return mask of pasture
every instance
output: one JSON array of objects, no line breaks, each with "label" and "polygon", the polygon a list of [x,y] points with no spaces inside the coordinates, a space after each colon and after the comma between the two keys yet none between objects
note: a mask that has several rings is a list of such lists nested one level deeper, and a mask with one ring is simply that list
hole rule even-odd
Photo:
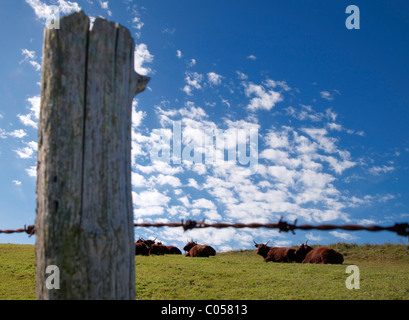
[{"label": "pasture", "polygon": [[[343,265],[325,265],[273,263],[264,263],[263,258],[257,255],[255,250],[250,250],[221,253],[209,258],[189,258],[182,255],[148,256],[135,256],[137,300],[187,299],[214,300],[226,299],[230,300],[309,299],[365,300],[378,299],[392,300],[409,299],[409,247],[405,245],[359,245],[339,243],[329,246],[343,253],[345,259]],[[35,299],[35,290],[34,246],[26,245],[0,244],[0,299]],[[344,282],[350,274],[345,273],[347,265],[355,265],[359,267],[360,275],[360,289],[348,290]]]}]

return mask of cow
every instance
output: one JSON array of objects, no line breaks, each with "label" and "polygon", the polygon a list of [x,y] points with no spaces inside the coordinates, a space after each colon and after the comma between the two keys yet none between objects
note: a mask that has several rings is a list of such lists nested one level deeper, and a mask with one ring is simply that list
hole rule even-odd
[{"label": "cow", "polygon": [[135,255],[145,255],[145,256],[149,255],[149,249],[145,243],[141,242],[136,242],[135,245]]},{"label": "cow", "polygon": [[183,249],[183,250],[187,252],[185,256],[188,257],[204,257],[215,256],[216,252],[214,248],[208,245],[200,245],[195,242],[192,241],[187,243]]},{"label": "cow", "polygon": [[343,255],[337,251],[331,248],[327,247],[322,247],[314,248],[307,245],[308,240],[305,244],[300,244],[299,248],[295,251],[296,261],[303,263],[326,264],[342,264],[344,260]]},{"label": "cow", "polygon": [[163,255],[168,253],[168,250],[166,246],[164,246],[161,242],[157,242],[159,243],[152,244],[149,250],[150,255]]},{"label": "cow", "polygon": [[168,254],[182,254],[182,253],[177,247],[173,246],[166,246]]},{"label": "cow", "polygon": [[271,247],[267,246],[267,245],[269,241],[265,244],[258,244],[253,240],[257,249],[257,254],[262,256],[264,258],[264,262],[277,262],[290,263],[296,260],[295,251],[296,250],[288,247]]},{"label": "cow", "polygon": [[139,238],[137,241],[137,243],[145,243],[149,249],[150,249],[150,248],[155,242],[156,238],[152,240],[144,240],[143,238]]}]

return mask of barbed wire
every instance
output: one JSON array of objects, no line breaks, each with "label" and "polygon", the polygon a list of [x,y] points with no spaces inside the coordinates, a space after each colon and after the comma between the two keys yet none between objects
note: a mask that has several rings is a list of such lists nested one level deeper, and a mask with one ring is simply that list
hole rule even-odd
[{"label": "barbed wire", "polygon": [[[163,223],[134,223],[134,227],[182,227],[184,231],[195,229],[208,228],[264,228],[277,229],[281,232],[287,232],[291,231],[294,235],[296,230],[325,230],[323,231],[339,229],[350,231],[363,231],[363,230],[372,232],[387,231],[393,232],[401,236],[409,236],[409,223],[396,223],[392,226],[387,227],[374,225],[368,226],[356,225],[333,225],[329,224],[315,225],[309,225],[305,224],[301,225],[296,225],[297,221],[296,219],[293,224],[287,223],[281,219],[276,223],[267,223],[263,224],[259,223],[250,223],[246,224],[242,223],[206,223],[202,221],[187,220],[187,221]],[[24,232],[31,236],[35,234],[35,225],[29,225],[19,229],[0,230],[0,234],[22,233]]]},{"label": "barbed wire", "polygon": [[33,236],[31,235],[35,234],[35,227],[34,225],[30,225],[28,226],[24,226],[24,228],[16,229],[14,229],[0,230],[0,234],[3,233],[8,234],[17,233],[21,233],[26,232],[29,236]]},{"label": "barbed wire", "polygon": [[216,228],[266,228],[277,229],[281,232],[288,232],[290,231],[295,234],[294,230],[330,230],[339,229],[351,231],[361,231],[363,230],[372,232],[385,231],[390,231],[402,236],[409,236],[409,223],[396,223],[392,226],[386,227],[374,225],[370,226],[354,225],[333,225],[329,224],[317,225],[296,225],[297,221],[296,219],[293,224],[288,223],[280,219],[277,223],[268,223],[264,224],[258,223],[251,223],[247,224],[241,223],[216,223],[208,224],[203,221],[199,222],[191,220],[183,221],[183,220],[179,223],[134,223],[134,227],[182,227],[184,231],[199,228],[207,228],[211,227]]}]

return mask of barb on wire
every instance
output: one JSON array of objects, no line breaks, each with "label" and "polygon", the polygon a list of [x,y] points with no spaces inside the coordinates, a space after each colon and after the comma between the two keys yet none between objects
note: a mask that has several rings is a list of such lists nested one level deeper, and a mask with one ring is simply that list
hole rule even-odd
[{"label": "barb on wire", "polygon": [[246,224],[240,223],[218,223],[208,224],[203,221],[199,222],[192,220],[182,221],[179,223],[134,223],[134,227],[182,227],[184,231],[199,228],[206,228],[210,227],[217,228],[227,228],[231,227],[236,228],[268,228],[277,229],[281,232],[288,232],[290,231],[295,234],[294,230],[298,229],[299,230],[330,230],[339,229],[351,231],[359,231],[364,230],[372,232],[383,231],[390,231],[402,236],[409,236],[409,223],[396,223],[395,225],[387,227],[379,226],[345,225],[332,225],[328,224],[312,226],[314,225],[305,225],[307,224],[296,226],[297,220],[292,224],[283,221],[281,217],[278,223],[265,223],[267,224],[255,223]]},{"label": "barb on wire", "polygon": [[[297,221],[296,219],[293,224],[285,222],[281,217],[278,223],[268,223],[264,224],[258,223],[251,223],[247,224],[241,223],[213,223],[211,224],[207,223],[203,220],[199,222],[198,221],[190,220],[178,222],[162,223],[134,223],[134,227],[182,227],[184,231],[200,228],[207,228],[211,227],[216,228],[264,228],[277,229],[281,232],[287,232],[291,231],[294,235],[296,230],[329,230],[340,229],[350,231],[359,231],[364,230],[372,232],[385,231],[393,232],[401,236],[409,236],[409,223],[396,223],[392,226],[387,227],[372,225],[373,226],[351,225],[333,225],[327,224],[312,226],[314,225],[296,225]],[[16,233],[21,233],[25,232],[31,237],[35,232],[35,225],[30,225],[23,228],[14,230],[9,229],[7,230],[0,230],[0,234],[3,233],[7,234]]]},{"label": "barb on wire", "polygon": [[35,227],[34,225],[30,225],[28,226],[24,226],[24,228],[16,229],[14,230],[10,229],[4,230],[0,230],[0,234],[3,233],[7,234],[16,233],[21,233],[25,232],[31,237],[34,233],[35,235]]}]

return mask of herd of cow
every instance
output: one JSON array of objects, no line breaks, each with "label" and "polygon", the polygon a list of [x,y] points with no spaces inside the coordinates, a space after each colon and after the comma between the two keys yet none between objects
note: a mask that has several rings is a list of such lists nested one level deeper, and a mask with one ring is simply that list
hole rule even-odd
[{"label": "herd of cow", "polygon": [[[155,243],[156,238],[153,240],[146,240],[139,238],[135,244],[135,255],[153,255],[176,254],[182,254],[178,248],[174,246],[164,246],[161,242]],[[210,246],[206,245],[202,245],[198,244],[192,240],[193,241],[188,242],[183,249],[186,253],[185,256],[194,257],[207,257],[216,255],[215,249]]]},{"label": "herd of cow", "polygon": [[[344,259],[342,254],[331,248],[323,247],[314,248],[308,245],[307,242],[302,244],[296,249],[289,247],[271,247],[267,246],[268,242],[265,244],[258,244],[253,240],[257,249],[257,254],[263,257],[265,262],[280,262],[289,263],[293,262],[304,263],[331,264],[342,264]],[[176,246],[164,246],[161,242],[155,243],[156,238],[153,240],[146,240],[139,238],[135,244],[135,255],[153,255],[176,254],[183,254]],[[216,255],[215,249],[208,245],[202,245],[198,244],[192,240],[193,241],[188,242],[183,249],[186,257],[207,257]]]},{"label": "herd of cow", "polygon": [[289,263],[293,262],[304,263],[329,264],[342,264],[344,260],[343,255],[337,251],[331,248],[327,247],[322,247],[314,248],[308,245],[307,246],[307,242],[302,244],[296,249],[289,247],[267,247],[268,242],[265,244],[258,244],[253,240],[257,249],[257,253],[263,257],[265,262],[284,262]]}]

